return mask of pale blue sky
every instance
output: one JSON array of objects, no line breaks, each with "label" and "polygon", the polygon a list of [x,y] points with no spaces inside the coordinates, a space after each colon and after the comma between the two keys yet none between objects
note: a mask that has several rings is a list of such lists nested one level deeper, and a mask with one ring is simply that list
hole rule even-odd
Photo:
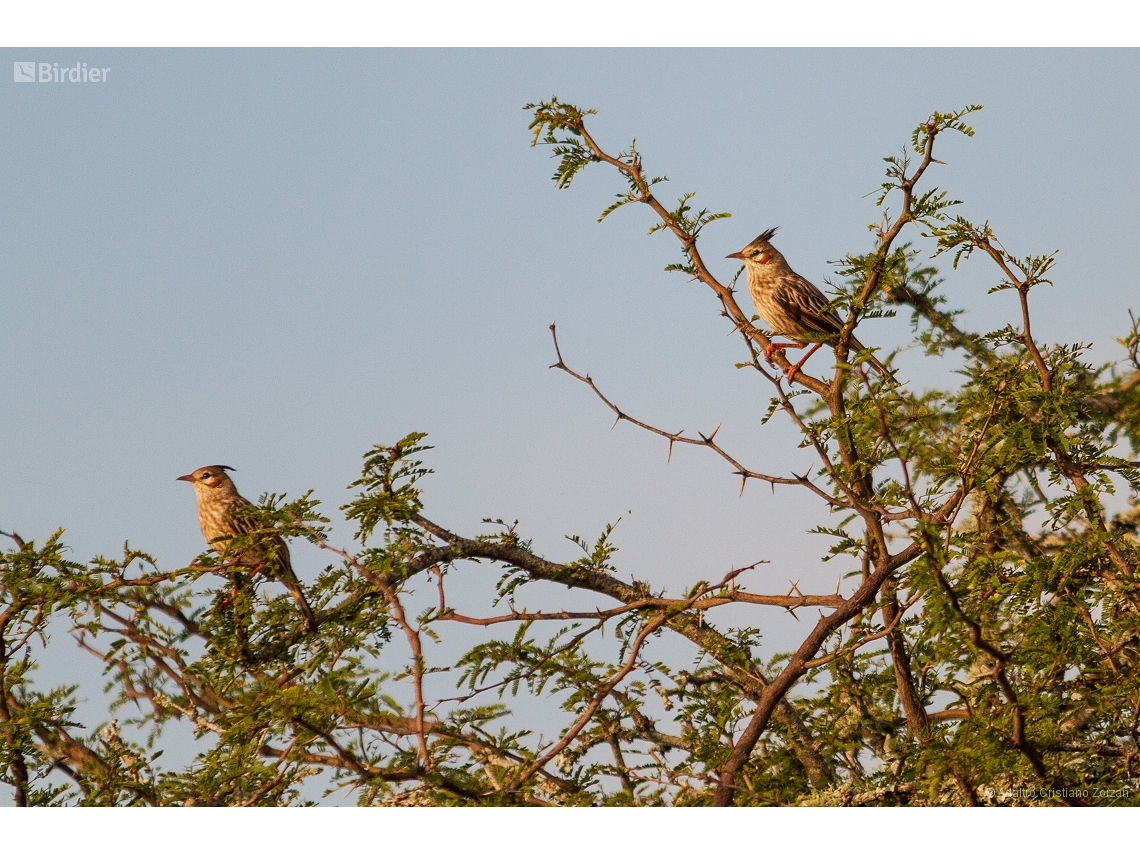
[{"label": "pale blue sky", "polygon": [[[682,447],[666,466],[665,442],[619,425],[587,389],[554,370],[548,325],[556,320],[565,357],[632,413],[670,429],[710,430],[752,468],[783,475],[810,462],[780,419],[760,427],[770,389],[732,365],[743,353],[706,289],[661,269],[679,255],[668,235],[646,236],[652,212],[635,206],[594,222],[621,186],[613,172],[594,166],[568,191],[555,191],[548,150],[530,149],[523,104],[553,95],[600,111],[591,129],[615,153],[635,137],[651,172],[670,176],[663,198],[697,190],[696,204],[734,213],[704,237],[704,255],[725,280],[736,270],[724,257],[773,224],[791,265],[822,286],[831,260],[866,249],[883,162],[930,112],[982,102],[975,139],[947,136],[933,178],[1018,255],[1061,249],[1054,288],[1035,292],[1036,332],[1043,341],[1091,341],[1099,361],[1118,356],[1128,308],[1140,309],[1133,268],[1136,253],[1140,55],[1136,51],[1030,50],[344,50],[178,50],[4,49],[2,60],[110,67],[102,84],[0,84],[0,306],[0,528],[40,540],[61,525],[77,559],[120,551],[124,539],[156,555],[164,568],[185,565],[202,549],[191,490],[174,478],[205,463],[231,464],[242,493],[315,491],[335,513],[369,446],[419,430],[431,434],[426,514],[457,530],[478,533],[482,517],[518,518],[538,550],[558,560],[574,555],[563,534],[589,538],[618,517],[619,568],[673,591],[762,558],[773,562],[750,577],[751,590],[830,589],[841,567],[817,562],[828,544],[800,533],[828,518],[797,492],[749,486],[742,499],[727,464]],[[979,331],[1018,321],[1011,294],[985,295],[998,276],[980,257],[947,274],[947,293],[968,311],[964,324]],[[902,378],[916,384],[953,382],[952,365],[928,365],[916,352],[901,357]],[[907,322],[901,318],[865,322],[860,339],[887,348],[906,342]],[[769,654],[793,644],[802,626],[774,614],[766,643]],[[311,580],[326,559],[297,546],[297,572]]]}]

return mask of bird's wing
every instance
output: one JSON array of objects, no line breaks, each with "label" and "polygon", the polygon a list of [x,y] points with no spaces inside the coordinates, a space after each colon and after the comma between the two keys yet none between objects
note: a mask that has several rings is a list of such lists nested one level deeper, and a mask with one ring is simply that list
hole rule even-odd
[{"label": "bird's wing", "polygon": [[837,335],[841,328],[841,322],[837,315],[829,308],[829,302],[824,294],[810,282],[797,275],[794,283],[788,282],[784,283],[781,294],[788,312],[797,317],[803,331],[819,333],[825,335]]},{"label": "bird's wing", "polygon": [[253,505],[242,497],[238,497],[232,503],[226,512],[226,518],[236,534],[249,534],[258,530],[259,526],[256,520],[245,511]]},{"label": "bird's wing", "polygon": [[[284,540],[278,535],[264,537],[268,542],[263,548],[265,553],[269,553],[272,560],[271,572],[284,580],[297,580],[291,565],[291,559],[288,547]],[[258,521],[244,510],[253,507],[252,503],[240,496],[240,502],[233,505],[227,515],[235,534],[251,534],[265,530]],[[265,556],[260,548],[258,552]]]}]

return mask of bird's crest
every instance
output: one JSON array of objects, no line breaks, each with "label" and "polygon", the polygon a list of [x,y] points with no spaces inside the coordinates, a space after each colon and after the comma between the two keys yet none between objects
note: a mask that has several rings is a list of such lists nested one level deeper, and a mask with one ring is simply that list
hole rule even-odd
[{"label": "bird's crest", "polygon": [[769,242],[779,228],[777,227],[773,227],[760,234],[755,240],[754,243],[759,242]]}]

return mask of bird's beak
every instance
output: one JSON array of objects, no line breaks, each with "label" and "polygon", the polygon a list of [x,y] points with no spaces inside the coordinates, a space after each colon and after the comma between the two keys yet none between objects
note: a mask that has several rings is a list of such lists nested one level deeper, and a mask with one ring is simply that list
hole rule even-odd
[{"label": "bird's beak", "polygon": [[733,258],[743,260],[743,256],[741,252],[735,252],[726,256],[726,258]]},{"label": "bird's beak", "polygon": [[180,476],[175,480],[183,481],[192,482],[193,478],[192,474],[188,474],[186,475]]}]

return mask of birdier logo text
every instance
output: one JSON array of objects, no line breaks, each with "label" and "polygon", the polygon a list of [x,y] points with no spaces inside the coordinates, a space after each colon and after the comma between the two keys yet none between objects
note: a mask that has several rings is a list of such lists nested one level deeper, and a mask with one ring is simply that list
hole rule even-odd
[{"label": "birdier logo text", "polygon": [[78,62],[73,66],[61,66],[57,63],[39,62],[25,62],[15,61],[14,66],[14,82],[73,83],[106,83],[111,68],[91,66],[84,62]]}]

